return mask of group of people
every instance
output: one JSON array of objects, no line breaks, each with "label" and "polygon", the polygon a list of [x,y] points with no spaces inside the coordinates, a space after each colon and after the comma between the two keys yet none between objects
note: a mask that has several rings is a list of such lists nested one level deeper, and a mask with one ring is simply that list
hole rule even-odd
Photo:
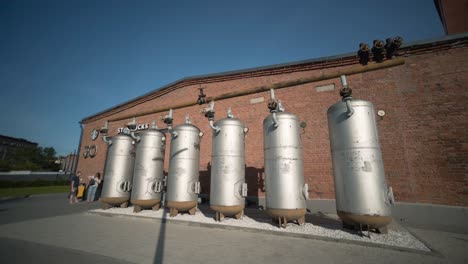
[{"label": "group of people", "polygon": [[[87,203],[94,202],[97,191],[102,185],[100,184],[102,183],[101,176],[99,172],[98,171],[95,175],[89,176],[88,177],[88,182],[85,189],[86,193],[86,199]],[[78,189],[83,180],[81,176],[81,172],[79,171],[71,178],[70,191],[69,200],[70,204],[79,202],[78,201]]]}]

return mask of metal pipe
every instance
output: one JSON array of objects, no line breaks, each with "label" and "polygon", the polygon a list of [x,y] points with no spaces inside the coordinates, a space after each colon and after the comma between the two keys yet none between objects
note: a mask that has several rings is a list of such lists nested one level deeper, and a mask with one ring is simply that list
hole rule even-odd
[{"label": "metal pipe", "polygon": [[111,137],[107,137],[107,135],[103,135],[102,138],[104,142],[108,145],[112,145],[112,142]]},{"label": "metal pipe", "polygon": [[272,112],[273,125],[275,128],[278,127],[279,124],[277,119],[276,112]]},{"label": "metal pipe", "polygon": [[272,89],[274,88],[270,89],[270,98],[271,100],[275,100],[275,98],[274,89]]},{"label": "metal pipe", "polygon": [[341,82],[344,88],[348,88],[347,79],[346,80],[346,75],[342,75],[340,76]]},{"label": "metal pipe", "polygon": [[[342,75],[352,75],[398,66],[405,64],[405,59],[401,57],[391,60],[387,60],[381,63],[372,63],[364,66],[360,65],[350,68],[348,68],[329,73],[323,73],[309,77],[289,81],[279,82],[271,85],[255,87],[241,91],[237,91],[223,94],[213,97],[207,97],[206,101],[217,100],[222,100],[242,96],[263,92],[268,91],[271,89],[279,89],[302,85],[304,84],[326,80],[333,79],[341,76]],[[178,109],[198,105],[198,103],[193,101],[190,101],[168,107],[156,108],[152,110],[143,112],[138,115],[139,116],[154,114],[167,111],[170,109]],[[124,120],[133,117],[134,114],[130,115],[126,115],[117,118],[109,119],[110,122],[114,122]]]},{"label": "metal pipe", "polygon": [[221,131],[221,128],[218,127],[214,125],[214,120],[209,120],[210,127],[216,132],[214,133],[217,133]]},{"label": "metal pipe", "polygon": [[141,138],[140,136],[136,136],[135,133],[135,131],[131,131],[130,136],[137,142],[138,142],[142,139]]},{"label": "metal pipe", "polygon": [[353,115],[354,111],[355,110],[351,107],[350,100],[351,98],[348,97],[346,101],[345,99],[345,101],[347,108],[347,116],[349,117]]}]

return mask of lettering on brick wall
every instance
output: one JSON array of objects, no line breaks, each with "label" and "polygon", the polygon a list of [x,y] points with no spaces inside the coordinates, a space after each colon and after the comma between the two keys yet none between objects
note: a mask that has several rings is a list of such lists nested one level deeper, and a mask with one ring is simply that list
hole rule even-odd
[{"label": "lettering on brick wall", "polygon": [[[119,129],[118,127],[117,133],[120,134],[130,134],[130,130],[126,127],[120,127]],[[146,124],[139,124],[136,126],[136,130],[138,131],[141,130],[145,130],[149,128],[149,123],[144,123]]]}]

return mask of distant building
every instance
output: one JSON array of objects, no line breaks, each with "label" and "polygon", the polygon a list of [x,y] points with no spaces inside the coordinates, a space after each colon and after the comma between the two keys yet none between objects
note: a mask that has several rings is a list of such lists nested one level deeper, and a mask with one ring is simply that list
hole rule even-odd
[{"label": "distant building", "polygon": [[4,160],[7,159],[8,155],[14,152],[15,150],[24,148],[37,147],[39,143],[32,142],[21,138],[17,138],[1,135],[0,136],[0,160]]},{"label": "distant building", "polygon": [[66,173],[74,172],[75,168],[76,168],[78,155],[74,154],[70,154],[66,156],[60,156],[56,163],[60,164],[60,170]]},{"label": "distant building", "polygon": [[446,34],[450,35],[453,34],[463,33],[468,31],[468,15],[467,17],[468,9],[468,0],[434,0],[434,2],[438,12]]}]

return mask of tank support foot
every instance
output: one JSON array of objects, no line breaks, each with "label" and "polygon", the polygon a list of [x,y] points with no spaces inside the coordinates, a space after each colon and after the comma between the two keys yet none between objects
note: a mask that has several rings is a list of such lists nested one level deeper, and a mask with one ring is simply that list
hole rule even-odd
[{"label": "tank support foot", "polygon": [[174,208],[170,208],[170,217],[174,217],[178,214],[178,210]]},{"label": "tank support foot", "polygon": [[[367,226],[367,236],[370,240],[371,238],[371,233],[370,226],[368,224],[364,225],[366,228]],[[364,224],[359,224],[359,228],[360,232],[362,235],[362,236],[366,236],[363,231],[363,225]]]},{"label": "tank support foot", "polygon": [[134,205],[133,212],[136,213],[140,212],[142,209],[143,208],[137,205]]},{"label": "tank support foot", "polygon": [[388,234],[388,228],[386,225],[385,227],[381,227],[377,229],[378,233],[383,234]]},{"label": "tank support foot", "polygon": [[195,215],[197,208],[198,207],[195,207],[191,209],[187,212],[191,215]]},{"label": "tank support foot", "polygon": [[279,218],[274,218],[271,220],[275,223],[277,223],[279,228],[286,228],[287,226],[287,219],[284,217],[277,217]]},{"label": "tank support foot", "polygon": [[128,201],[125,202],[121,204],[120,205],[121,208],[127,208],[128,206]]},{"label": "tank support foot", "polygon": [[244,211],[242,209],[242,211],[236,214],[235,213],[235,218],[238,219],[242,219],[243,215],[244,215]]},{"label": "tank support foot", "polygon": [[153,206],[152,209],[153,211],[157,211],[161,208],[161,204],[159,202],[158,204]]},{"label": "tank support foot", "polygon": [[298,226],[299,225],[301,226],[305,224],[305,216],[303,216],[297,219]]},{"label": "tank support foot", "polygon": [[220,212],[216,212],[215,217],[215,221],[221,222],[224,218],[225,216]]},{"label": "tank support foot", "polygon": [[111,207],[110,204],[106,203],[103,202],[102,205],[102,209],[105,210],[109,209]]},{"label": "tank support foot", "polygon": [[355,226],[347,223],[346,222],[342,222],[342,225],[343,229],[347,229],[354,230],[355,228]]}]

